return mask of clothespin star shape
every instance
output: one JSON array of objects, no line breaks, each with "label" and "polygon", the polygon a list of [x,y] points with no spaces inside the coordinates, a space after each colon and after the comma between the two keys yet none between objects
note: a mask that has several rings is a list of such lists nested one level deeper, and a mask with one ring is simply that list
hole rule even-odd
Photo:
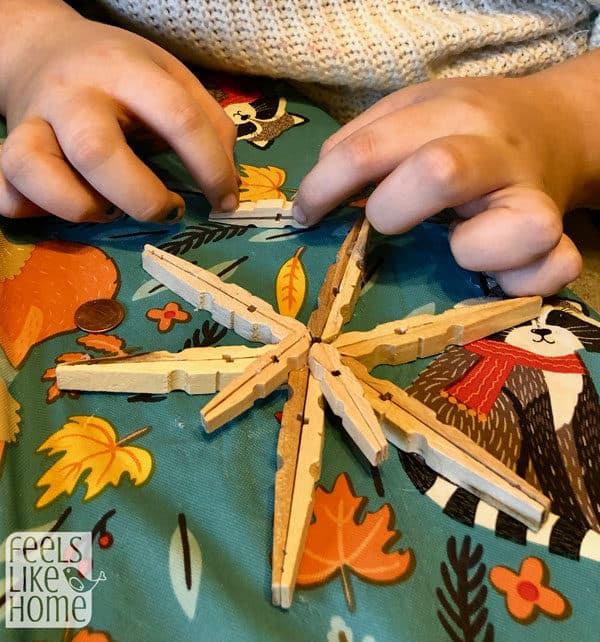
[{"label": "clothespin star shape", "polygon": [[[153,277],[194,306],[209,312],[213,319],[248,340],[266,344],[260,348],[197,348],[175,354],[162,351],[127,357],[99,359],[76,364],[60,364],[57,368],[57,383],[60,388],[75,389],[138,392],[184,390],[191,394],[220,391],[200,412],[204,428],[210,433],[251,407],[253,403],[287,382],[290,396],[284,407],[277,448],[278,468],[276,473],[272,563],[272,602],[286,609],[291,606],[298,568],[312,514],[314,487],[320,474],[325,422],[324,406],[326,401],[371,465],[380,465],[388,455],[388,441],[405,450],[420,453],[431,468],[537,531],[549,510],[549,500],[458,430],[439,421],[433,411],[390,382],[372,377],[368,371],[380,364],[397,365],[443,351],[448,345],[463,345],[536,317],[542,308],[540,296],[494,302],[382,324],[369,331],[342,334],[342,328],[351,318],[362,284],[370,225],[364,217],[357,221],[342,244],[319,292],[318,303],[306,326],[295,319],[278,314],[269,303],[238,286],[226,283],[206,270],[152,246],[144,247],[143,266]],[[281,204],[271,204],[278,215]]]}]

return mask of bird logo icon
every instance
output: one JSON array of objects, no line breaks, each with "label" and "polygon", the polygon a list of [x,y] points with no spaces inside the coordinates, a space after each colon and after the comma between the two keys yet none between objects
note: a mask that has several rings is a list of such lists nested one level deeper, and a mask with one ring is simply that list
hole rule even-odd
[{"label": "bird logo icon", "polygon": [[105,572],[101,571],[98,577],[89,579],[81,575],[76,567],[68,567],[62,570],[70,587],[75,591],[79,593],[84,593],[90,591],[95,588],[98,583],[106,580]]}]

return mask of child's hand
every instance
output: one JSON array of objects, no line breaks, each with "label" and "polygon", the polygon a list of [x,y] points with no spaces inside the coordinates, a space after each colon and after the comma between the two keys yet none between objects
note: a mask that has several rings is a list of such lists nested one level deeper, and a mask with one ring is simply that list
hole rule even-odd
[{"label": "child's hand", "polygon": [[462,220],[451,230],[450,247],[458,263],[467,269],[492,273],[508,294],[552,294],[578,276],[582,260],[573,243],[562,233],[562,214],[572,204],[585,161],[576,142],[581,136],[572,112],[540,75],[519,79],[461,79],[436,81],[407,88],[388,96],[341,129],[324,143],[318,163],[302,182],[295,200],[295,217],[312,224],[338,204],[371,182],[380,182],[366,204],[366,215],[375,228],[385,234],[402,233],[446,207],[454,207]]},{"label": "child's hand", "polygon": [[237,178],[233,158],[235,127],[220,107],[185,66],[159,47],[136,35],[117,28],[86,20],[74,12],[61,8],[50,24],[33,26],[27,35],[35,34],[34,42],[27,42],[12,56],[10,71],[2,80],[0,98],[8,122],[9,134],[0,151],[0,215],[18,217],[50,213],[71,221],[107,221],[116,212],[115,205],[139,221],[176,222],[183,214],[184,202],[181,196],[169,190],[130,148],[124,134],[143,127],[155,133],[176,151],[214,207],[231,210],[237,206]]}]

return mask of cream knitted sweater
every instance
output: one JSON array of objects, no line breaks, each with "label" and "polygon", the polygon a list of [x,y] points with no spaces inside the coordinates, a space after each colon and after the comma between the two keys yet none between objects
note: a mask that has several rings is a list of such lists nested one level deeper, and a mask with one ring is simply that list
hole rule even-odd
[{"label": "cream knitted sweater", "polygon": [[305,93],[324,105],[340,120],[347,120],[387,93],[412,83],[443,77],[526,74],[576,55],[600,43],[600,19],[595,21],[594,6],[600,9],[600,1],[568,0],[99,0],[118,22],[154,40],[190,63],[237,73],[265,75],[295,81]]}]

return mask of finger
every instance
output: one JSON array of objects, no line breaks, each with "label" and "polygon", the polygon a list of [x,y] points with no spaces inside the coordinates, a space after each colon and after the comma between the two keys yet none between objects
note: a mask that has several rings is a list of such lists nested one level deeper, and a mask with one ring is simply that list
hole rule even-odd
[{"label": "finger", "polygon": [[[7,182],[0,170],[0,216],[8,218],[23,218],[43,216],[48,215],[43,210],[20,194],[14,187]],[[0,155],[0,164],[1,162],[1,153]]]},{"label": "finger", "polygon": [[124,135],[116,119],[113,106],[105,96],[90,92],[86,94],[79,94],[67,104],[63,104],[59,114],[53,114],[51,122],[66,158],[94,189],[119,208],[137,220],[168,223],[175,222],[182,217],[186,205],[181,196],[168,190],[156,176],[134,153],[127,143]]},{"label": "finger", "polygon": [[222,142],[225,151],[230,158],[235,170],[233,152],[237,136],[237,128],[214,97],[209,93],[194,74],[182,63],[168,53],[165,65],[167,71],[177,79],[203,109]]},{"label": "finger", "polygon": [[318,162],[302,181],[294,201],[294,215],[298,221],[309,224],[314,223],[344,199],[356,193],[366,185],[388,175],[411,154],[426,143],[435,139],[461,133],[461,129],[467,126],[463,123],[449,123],[439,116],[443,106],[437,101],[429,101],[422,104],[414,105],[382,117],[355,132],[343,140]]},{"label": "finger", "polygon": [[554,294],[577,278],[582,268],[582,259],[574,243],[564,234],[557,246],[545,256],[525,267],[491,274],[496,278],[498,283],[506,293],[515,296],[523,296],[534,295],[549,296]]},{"label": "finger", "polygon": [[167,141],[176,152],[215,208],[231,210],[238,205],[238,190],[236,177],[230,156],[206,112],[183,86],[157,65],[147,66],[141,74],[139,64],[131,74],[123,73],[120,78],[127,77],[127,82],[119,81],[114,88],[114,97],[147,126]]},{"label": "finger", "polygon": [[20,194],[6,179],[1,170],[3,145],[0,143],[0,215],[9,218],[24,218],[36,216],[43,216],[47,213]]},{"label": "finger", "polygon": [[331,151],[333,147],[362,128],[368,125],[382,117],[407,107],[421,102],[427,99],[427,94],[426,90],[428,83],[420,83],[422,84],[412,85],[395,92],[383,98],[342,127],[325,141],[321,147],[319,159]]},{"label": "finger", "polygon": [[366,214],[373,226],[379,231],[386,234],[401,233],[445,208],[455,206],[502,187],[515,180],[518,175],[518,168],[501,141],[489,137],[473,136],[452,136],[433,140],[419,148],[382,181],[369,198],[366,208]]},{"label": "finger", "polygon": [[466,269],[477,271],[502,271],[525,267],[547,254],[562,240],[562,218],[557,206],[549,196],[540,190],[529,187],[514,186],[500,191],[489,198],[490,208],[467,220],[457,223],[450,235],[450,245],[457,262]]},{"label": "finger", "polygon": [[10,133],[3,147],[1,166],[5,178],[14,190],[5,189],[6,207],[17,208],[18,216],[40,215],[43,211],[71,221],[103,221],[108,206],[107,202],[81,179],[65,161],[53,131],[48,123],[39,118],[33,118],[22,122]]}]

